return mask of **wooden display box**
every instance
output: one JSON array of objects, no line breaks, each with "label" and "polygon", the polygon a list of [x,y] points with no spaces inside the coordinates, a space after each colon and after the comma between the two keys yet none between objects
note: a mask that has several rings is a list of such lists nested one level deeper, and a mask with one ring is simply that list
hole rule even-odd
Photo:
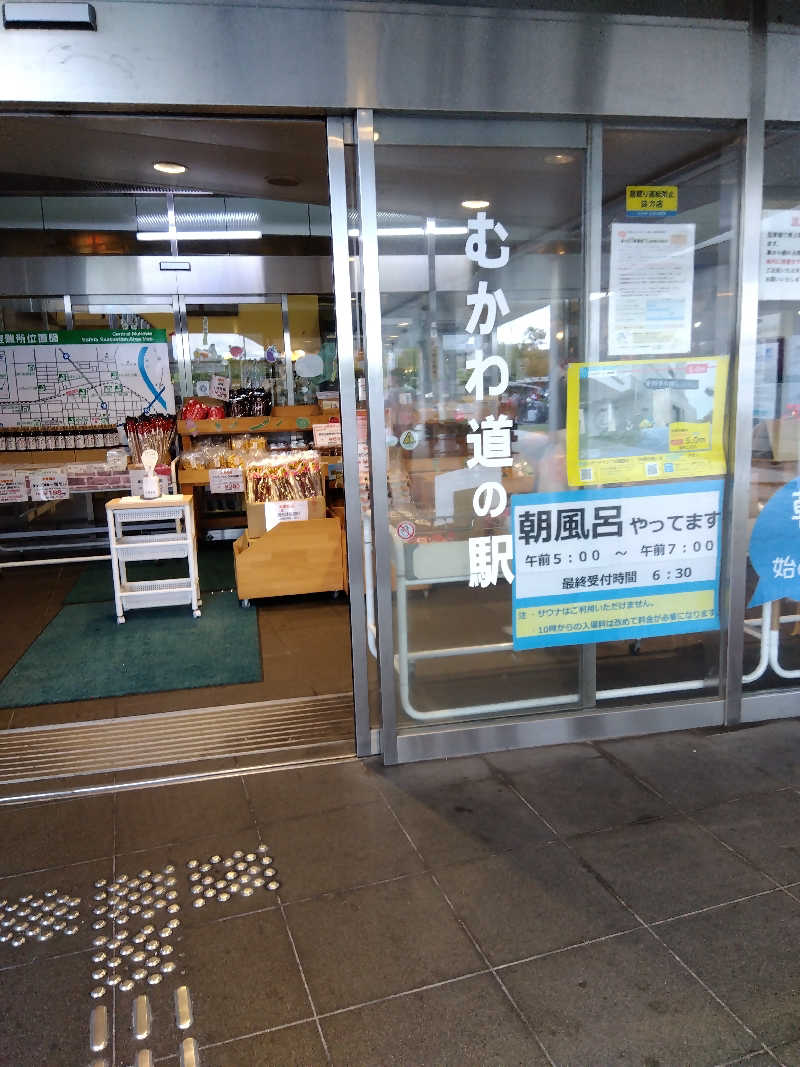
[{"label": "wooden display box", "polygon": [[244,533],[233,544],[238,597],[243,601],[253,598],[294,595],[319,592],[335,592],[346,588],[346,552],[343,530],[338,517],[327,517],[280,524],[269,532],[254,538]]}]

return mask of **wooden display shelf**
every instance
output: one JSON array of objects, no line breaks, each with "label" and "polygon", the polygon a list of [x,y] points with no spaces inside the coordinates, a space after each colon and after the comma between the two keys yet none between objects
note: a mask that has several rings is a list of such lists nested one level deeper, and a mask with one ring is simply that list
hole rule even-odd
[{"label": "wooden display shelf", "polygon": [[107,449],[101,448],[85,448],[83,449],[71,449],[39,451],[10,451],[4,450],[0,451],[0,466],[20,466],[55,467],[62,466],[68,463],[105,461]]},{"label": "wooden display shelf", "polygon": [[339,420],[339,409],[330,409],[322,413],[317,405],[276,407],[269,416],[256,416],[232,418],[178,421],[178,433],[183,437],[253,433],[288,432],[294,430],[306,430],[315,424],[322,424]]},{"label": "wooden display shelf", "polygon": [[266,534],[252,538],[245,532],[233,545],[238,597],[244,602],[254,598],[293,595],[320,592],[336,592],[347,588],[345,533],[337,516],[282,523]]},{"label": "wooden display shelf", "polygon": [[[180,486],[201,486],[209,484],[209,469],[178,469],[178,481]],[[327,478],[329,466],[342,465],[342,456],[325,456],[320,458],[320,465]]]}]

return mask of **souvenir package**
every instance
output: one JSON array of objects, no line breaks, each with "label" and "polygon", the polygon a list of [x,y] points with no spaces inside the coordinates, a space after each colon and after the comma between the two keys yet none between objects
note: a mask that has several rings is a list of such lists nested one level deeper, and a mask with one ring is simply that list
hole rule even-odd
[{"label": "souvenir package", "polygon": [[246,468],[246,491],[248,503],[259,503],[307,499],[324,496],[324,484],[319,454],[311,449],[300,452],[270,454],[248,462]]}]

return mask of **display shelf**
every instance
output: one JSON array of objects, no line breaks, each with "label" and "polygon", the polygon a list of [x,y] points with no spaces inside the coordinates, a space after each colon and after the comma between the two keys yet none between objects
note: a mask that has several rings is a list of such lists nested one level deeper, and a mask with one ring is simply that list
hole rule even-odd
[{"label": "display shelf", "polygon": [[[180,486],[203,486],[209,484],[209,469],[179,469],[177,473],[178,477],[178,482]],[[327,477],[329,467],[334,466],[341,465],[343,461],[342,456],[322,456],[320,459],[320,465]]]},{"label": "display shelf", "polygon": [[[191,605],[195,618],[200,616],[200,598],[192,495],[177,495],[149,500],[136,497],[115,498],[106,504],[110,553],[118,624],[125,622],[124,610],[185,604]],[[168,558],[187,558],[189,574],[185,577],[144,581],[129,580],[125,565],[132,560],[159,560]],[[125,533],[125,523],[136,523],[138,527],[149,524],[174,523],[174,529],[166,530],[159,528],[131,533]]]},{"label": "display shelf", "polygon": [[256,538],[243,533],[233,546],[237,593],[244,606],[253,598],[296,595],[319,592],[337,592],[347,588],[346,543],[343,528],[337,516],[282,523]]},{"label": "display shelf", "polygon": [[313,425],[339,421],[339,409],[330,409],[323,412],[316,404],[307,406],[275,407],[269,416],[259,416],[198,420],[178,420],[178,432],[181,437],[188,437],[262,432],[260,433],[285,432],[310,429]]}]

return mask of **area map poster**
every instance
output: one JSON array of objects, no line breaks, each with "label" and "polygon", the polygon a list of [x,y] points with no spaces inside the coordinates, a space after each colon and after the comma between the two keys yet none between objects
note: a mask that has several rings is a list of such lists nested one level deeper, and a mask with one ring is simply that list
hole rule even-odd
[{"label": "area map poster", "polygon": [[567,384],[567,483],[572,486],[664,480],[685,477],[719,476],[725,473],[724,433],[728,356],[714,356],[569,364]]},{"label": "area map poster", "polygon": [[87,425],[117,425],[130,415],[175,412],[175,401],[170,372],[166,332],[162,330],[103,330],[0,333],[0,427],[25,427]]},{"label": "area map poster", "polygon": [[720,624],[718,599],[723,479],[647,486],[519,495],[511,498],[514,566],[513,603],[513,645],[516,650],[717,630]]}]

